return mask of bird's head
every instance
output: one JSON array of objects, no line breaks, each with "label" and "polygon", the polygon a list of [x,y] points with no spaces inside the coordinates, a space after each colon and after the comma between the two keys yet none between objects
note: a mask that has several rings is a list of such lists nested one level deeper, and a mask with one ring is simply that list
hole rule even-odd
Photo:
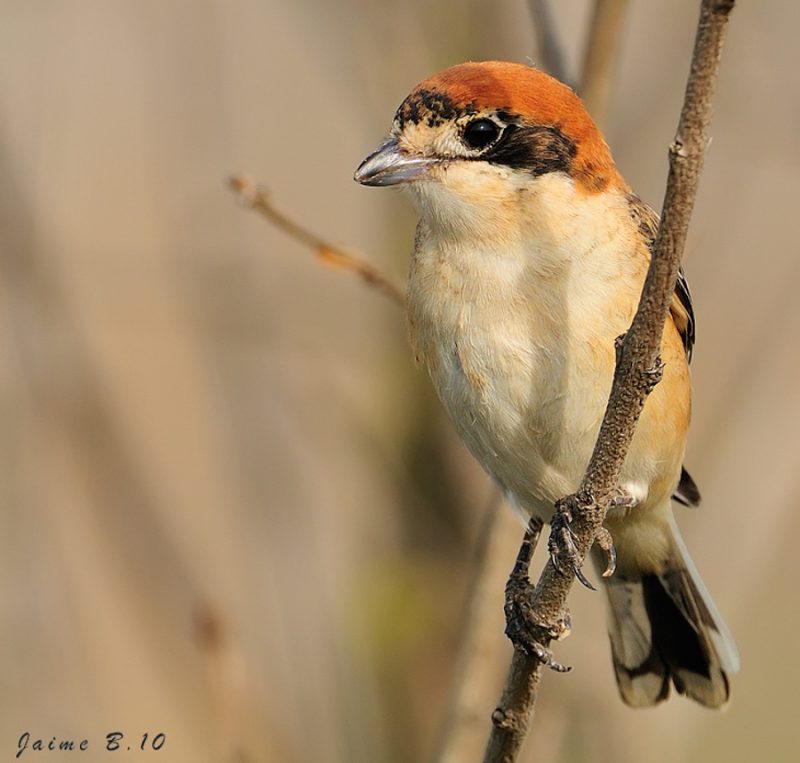
[{"label": "bird's head", "polygon": [[606,142],[576,94],[570,88],[537,69],[520,64],[493,61],[464,63],[445,70],[420,83],[403,102],[396,112],[389,138],[360,164],[354,179],[364,185],[387,186],[403,184],[426,206],[441,214],[443,208],[485,206],[489,204],[503,204],[523,190],[535,192],[539,179],[557,174],[578,194],[594,195],[612,187],[628,188],[615,166]]}]

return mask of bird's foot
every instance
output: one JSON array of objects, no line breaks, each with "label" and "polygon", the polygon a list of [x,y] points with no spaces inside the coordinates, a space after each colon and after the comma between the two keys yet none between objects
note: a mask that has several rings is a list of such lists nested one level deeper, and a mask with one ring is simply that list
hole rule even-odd
[{"label": "bird's foot", "polygon": [[529,570],[532,554],[541,532],[542,524],[539,520],[532,519],[529,524],[513,570],[506,585],[504,610],[506,619],[506,634],[516,649],[539,660],[542,664],[558,672],[566,672],[571,669],[555,660],[552,652],[544,645],[550,641],[565,638],[571,630],[571,621],[569,613],[566,609],[554,624],[542,622],[535,614],[533,603],[534,586],[529,579]]},{"label": "bird's foot", "polygon": [[511,641],[515,649],[535,658],[544,665],[557,672],[568,672],[572,668],[558,662],[549,648],[544,645],[551,641],[565,638],[571,630],[571,620],[568,610],[564,611],[556,623],[544,623],[537,618],[532,604],[534,587],[530,580],[512,574],[508,581],[505,591],[505,606],[506,626],[505,633]]},{"label": "bird's foot", "polygon": [[[575,536],[571,526],[573,518],[572,509],[569,500],[561,500],[556,505],[556,512],[551,521],[551,531],[548,543],[548,548],[553,564],[562,575],[573,573],[582,584],[591,590],[597,590],[591,582],[582,571],[583,561],[578,553],[575,543]],[[616,569],[616,552],[611,534],[602,524],[597,530],[592,545],[596,545],[605,552],[607,562],[602,577],[610,577]],[[623,500],[627,501],[629,497],[625,496]]]},{"label": "bird's foot", "polygon": [[[641,391],[646,397],[654,389],[663,377],[663,373],[665,365],[659,353],[656,357],[652,366],[639,371],[639,382],[641,386]],[[622,353],[626,332],[616,337],[614,345],[615,346],[616,364],[618,368],[622,358]]]}]

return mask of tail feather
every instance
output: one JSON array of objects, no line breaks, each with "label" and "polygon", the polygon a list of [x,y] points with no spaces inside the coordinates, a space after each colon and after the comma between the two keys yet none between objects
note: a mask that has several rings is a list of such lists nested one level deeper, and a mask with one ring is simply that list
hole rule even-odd
[{"label": "tail feather", "polygon": [[629,582],[613,577],[607,584],[609,607],[608,621],[613,663],[618,686],[623,699],[629,706],[640,707],[655,705],[668,697],[670,686],[670,672],[659,652],[654,647],[650,620],[646,610],[641,582]]},{"label": "tail feather", "polygon": [[699,576],[673,523],[671,553],[662,571],[657,574],[641,574],[636,580],[615,576],[609,579],[607,589],[609,604],[609,630],[614,667],[621,695],[626,704],[636,707],[655,705],[668,697],[671,682],[677,691],[708,707],[721,707],[729,698],[729,674],[739,670],[739,658],[730,634]]}]

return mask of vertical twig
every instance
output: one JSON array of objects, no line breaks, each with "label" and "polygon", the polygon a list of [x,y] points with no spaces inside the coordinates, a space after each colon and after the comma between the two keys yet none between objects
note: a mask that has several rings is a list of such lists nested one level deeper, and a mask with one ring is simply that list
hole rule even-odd
[{"label": "vertical twig", "polygon": [[589,112],[601,129],[605,129],[615,68],[620,48],[620,40],[630,0],[596,0],[586,44],[580,83],[580,94]]},{"label": "vertical twig", "polygon": [[536,47],[540,58],[541,68],[562,82],[569,83],[569,79],[566,64],[565,57],[555,25],[553,14],[548,0],[529,0],[529,7],[534,23],[534,30],[536,37]]},{"label": "vertical twig", "polygon": [[[676,137],[670,149],[670,168],[659,230],[638,309],[630,329],[618,347],[618,358],[610,398],[591,460],[577,493],[562,499],[572,510],[574,540],[580,559],[585,558],[605,517],[606,509],[632,438],[639,413],[653,384],[653,372],[659,368],[658,354],[663,330],[676,280],[703,163],[713,94],[727,22],[736,0],[702,0],[690,72]],[[483,763],[512,763],[516,760],[533,714],[542,667],[540,660],[515,650],[501,703],[493,715],[493,725]],[[533,605],[538,621],[555,624],[563,611],[574,577],[560,574],[550,560],[541,575],[534,594]]]},{"label": "vertical twig", "polygon": [[440,763],[463,763],[480,749],[485,739],[485,717],[487,697],[496,692],[497,678],[497,667],[505,661],[506,642],[498,636],[502,627],[501,615],[497,602],[497,593],[502,589],[508,573],[507,564],[508,554],[518,543],[519,523],[517,517],[504,507],[500,489],[493,486],[492,495],[484,513],[473,558],[469,568],[470,581],[459,641],[459,652],[451,682],[445,713],[434,760]]}]

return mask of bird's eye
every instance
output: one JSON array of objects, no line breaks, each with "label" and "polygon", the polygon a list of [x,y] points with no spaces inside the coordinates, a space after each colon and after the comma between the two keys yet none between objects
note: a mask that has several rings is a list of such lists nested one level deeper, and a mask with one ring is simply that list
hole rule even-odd
[{"label": "bird's eye", "polygon": [[465,143],[472,149],[483,149],[495,142],[499,136],[501,131],[500,127],[493,121],[489,119],[478,119],[468,124],[464,130],[463,137]]}]

